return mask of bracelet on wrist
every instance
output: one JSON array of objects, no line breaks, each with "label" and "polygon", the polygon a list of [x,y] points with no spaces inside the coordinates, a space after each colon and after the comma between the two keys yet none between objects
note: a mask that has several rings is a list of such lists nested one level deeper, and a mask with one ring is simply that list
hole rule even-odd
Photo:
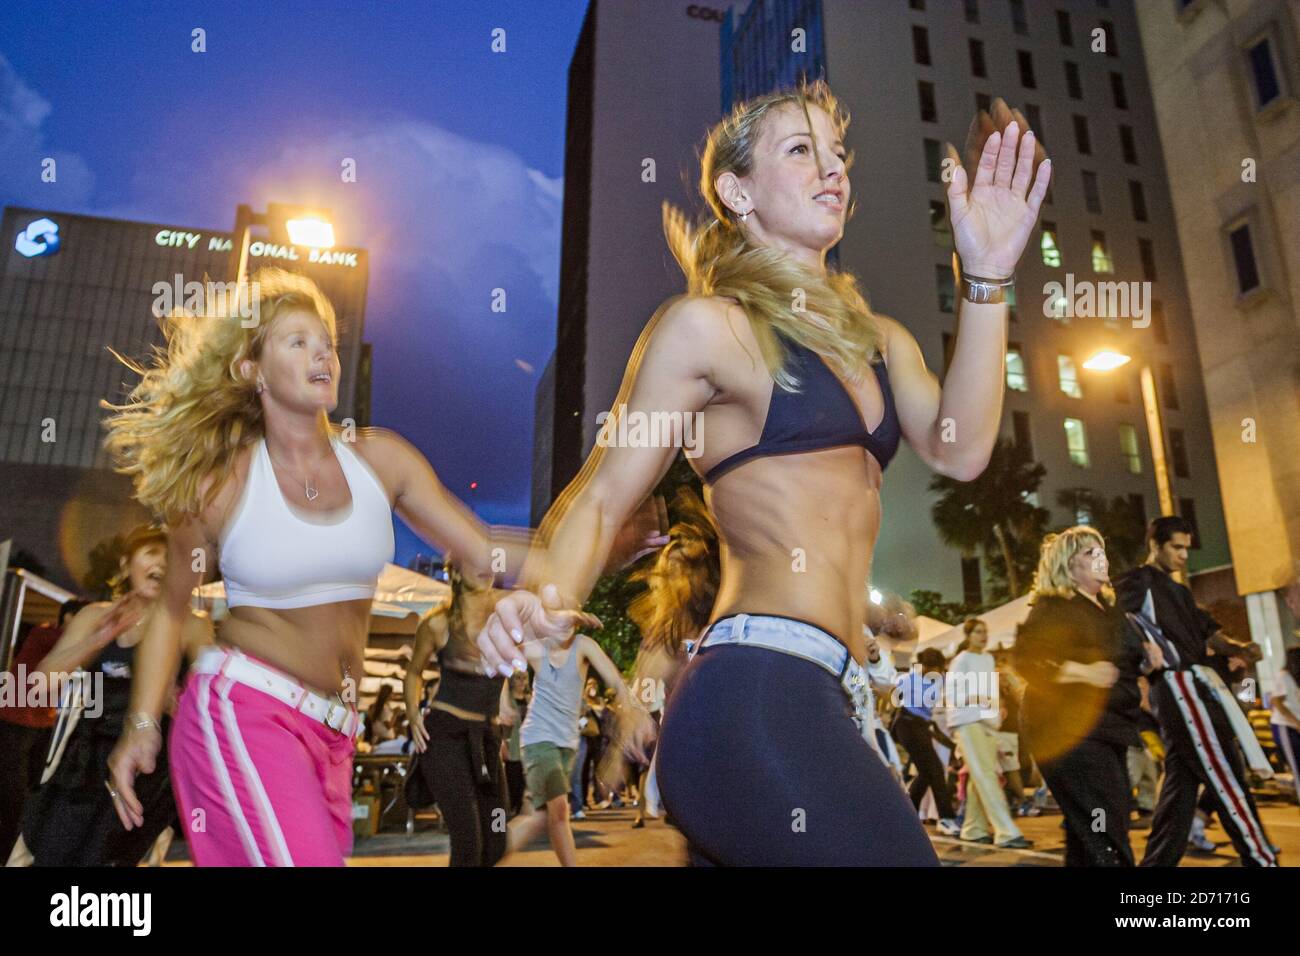
[{"label": "bracelet on wrist", "polygon": [[144,711],[132,713],[127,715],[124,722],[128,728],[138,731],[151,728],[161,733],[161,727],[158,721],[149,714]]}]

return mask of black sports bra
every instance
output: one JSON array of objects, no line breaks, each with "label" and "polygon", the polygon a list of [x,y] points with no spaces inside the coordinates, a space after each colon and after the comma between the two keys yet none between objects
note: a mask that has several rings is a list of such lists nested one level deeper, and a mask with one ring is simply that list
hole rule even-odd
[{"label": "black sports bra", "polygon": [[897,451],[902,434],[884,360],[872,365],[883,395],[884,415],[874,431],[868,429],[852,396],[819,354],[784,336],[780,336],[788,351],[786,370],[799,381],[799,392],[791,392],[774,384],[767,416],[758,443],[729,456],[708,471],[703,481],[710,485],[728,471],[754,458],[810,451],[859,444],[872,454],[883,470]]}]

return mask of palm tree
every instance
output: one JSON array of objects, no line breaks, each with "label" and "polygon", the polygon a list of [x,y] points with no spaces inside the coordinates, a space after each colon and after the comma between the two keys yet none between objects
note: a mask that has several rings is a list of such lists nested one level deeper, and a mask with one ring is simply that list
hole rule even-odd
[{"label": "palm tree", "polygon": [[1109,501],[1087,487],[1064,488],[1057,494],[1057,503],[1068,510],[1075,519],[1096,528],[1104,538],[1113,577],[1134,566],[1144,553],[1145,541],[1144,518],[1138,514],[1133,503],[1123,496],[1116,496]]},{"label": "palm tree", "polygon": [[932,519],[944,543],[968,555],[980,548],[992,564],[1001,564],[1011,598],[1021,595],[1021,567],[1024,562],[1020,552],[1032,541],[1036,553],[1037,534],[1050,516],[1047,511],[1028,500],[1040,485],[1046,471],[1042,465],[1031,461],[1024,449],[1007,439],[998,439],[988,465],[980,476],[966,483],[939,474],[932,478],[928,489],[941,495],[932,508]]}]

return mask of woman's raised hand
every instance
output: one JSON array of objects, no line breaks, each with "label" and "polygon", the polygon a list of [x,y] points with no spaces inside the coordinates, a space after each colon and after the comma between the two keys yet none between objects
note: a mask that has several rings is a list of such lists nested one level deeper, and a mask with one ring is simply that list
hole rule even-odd
[{"label": "woman's raised hand", "polygon": [[1023,130],[1018,120],[1012,120],[1004,130],[991,132],[984,142],[972,183],[961,163],[954,162],[948,194],[954,244],[966,274],[985,278],[1002,279],[1012,275],[1035,224],[1051,178],[1051,160],[1044,160],[1034,175],[1036,140],[1031,130]]}]

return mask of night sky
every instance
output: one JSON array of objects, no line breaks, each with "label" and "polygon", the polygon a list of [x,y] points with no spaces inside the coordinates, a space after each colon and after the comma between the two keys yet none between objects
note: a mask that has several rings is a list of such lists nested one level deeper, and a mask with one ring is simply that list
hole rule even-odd
[{"label": "night sky", "polygon": [[[535,389],[555,342],[567,70],[588,0],[500,0],[492,3],[227,0],[221,3],[5,1],[0,7],[0,203],[229,231],[239,202],[263,209],[269,201],[327,206],[333,212],[338,244],[369,249],[371,269],[365,335],[373,345],[372,423],[396,429],[424,452],[449,488],[490,522],[527,524]],[[421,545],[400,526],[396,561],[402,565]],[[40,182],[40,159],[50,155],[58,162],[58,183]],[[356,159],[357,182],[344,184],[340,176],[343,158]],[[506,289],[506,312],[492,312],[492,289]],[[206,53],[191,51],[193,29],[206,30]],[[505,30],[505,53],[492,52],[493,30]]]}]

